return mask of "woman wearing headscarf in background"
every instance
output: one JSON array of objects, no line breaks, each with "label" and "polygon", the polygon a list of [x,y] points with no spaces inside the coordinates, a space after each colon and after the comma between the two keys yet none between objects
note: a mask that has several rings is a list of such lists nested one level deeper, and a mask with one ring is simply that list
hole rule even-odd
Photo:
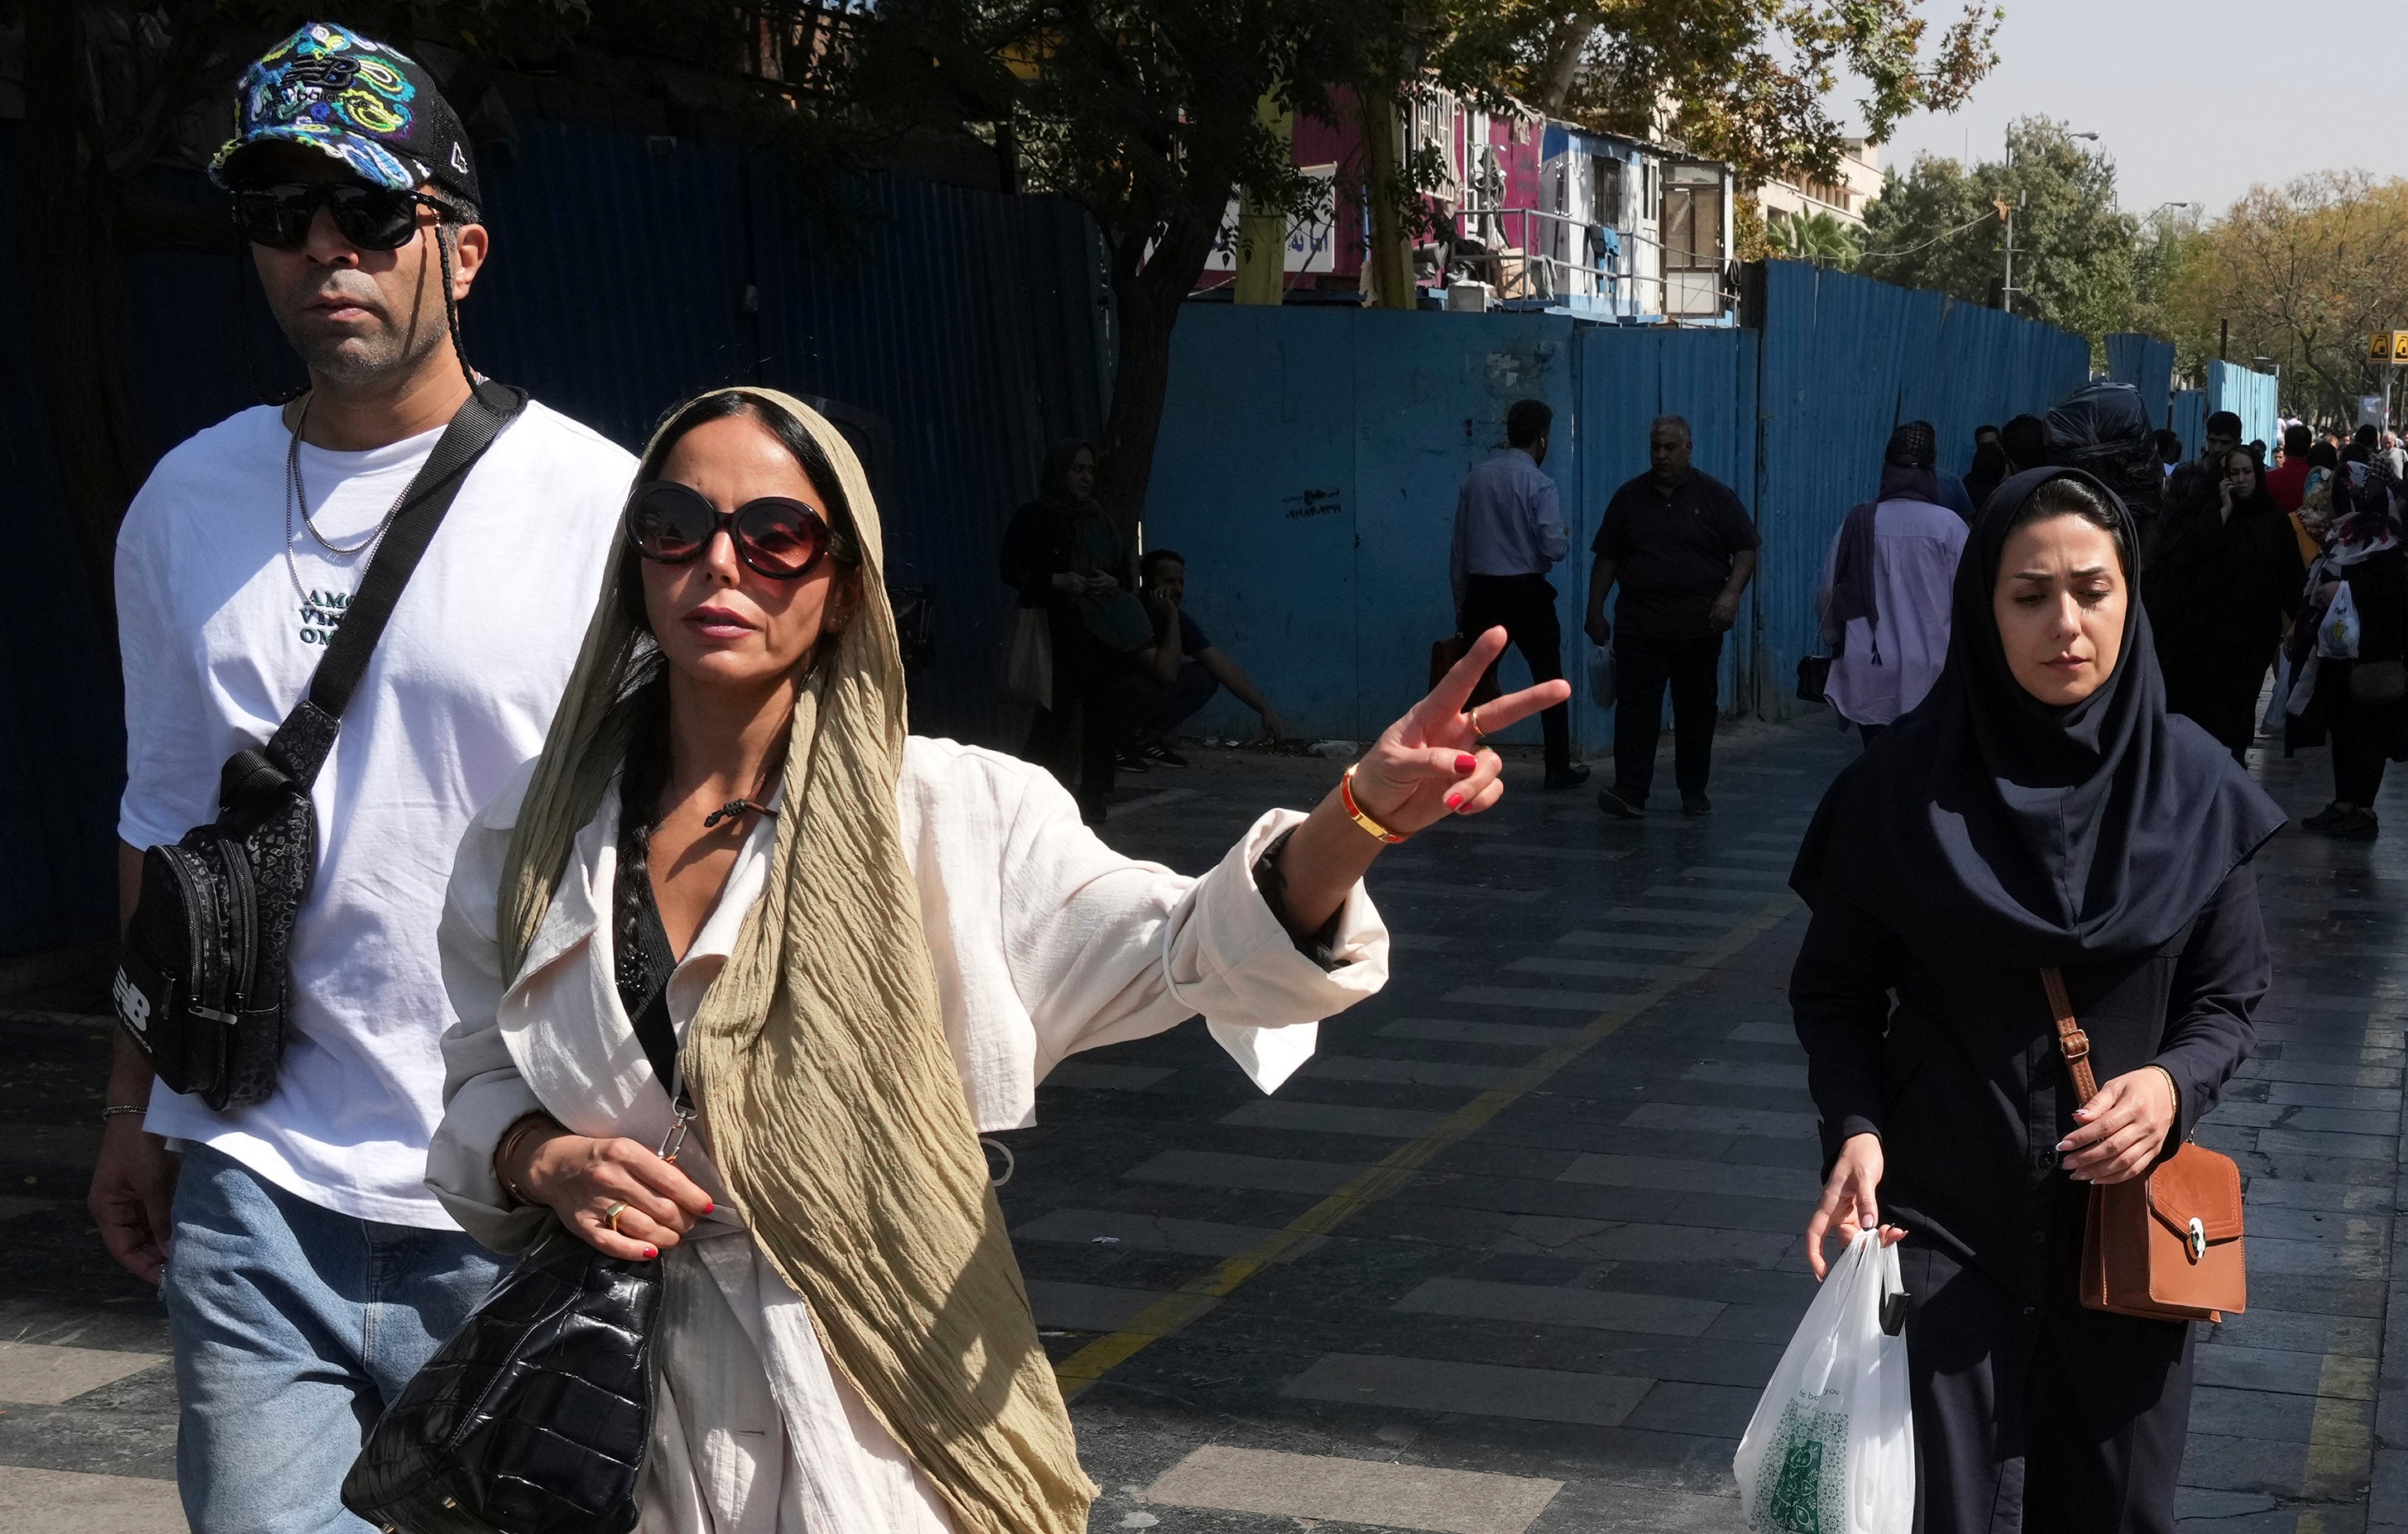
[{"label": "woman wearing headscarf in background", "polygon": [[[1824,1140],[1827,1188],[1807,1232],[1811,1266],[1823,1273],[1825,1237],[1880,1226],[1902,1257],[1922,1534],[2168,1534],[2186,1436],[2191,1377],[2191,1328],[2087,1310],[2080,1304],[2078,1266],[2089,1184],[2128,1181],[2179,1147],[2252,1047],[2251,1015],[2270,984],[2271,965],[2250,859],[2284,817],[2202,729],[2167,712],[2146,614],[2131,589],[2133,520],[2104,484],[2075,470],[2043,469],[2014,476],[1992,496],[1958,567],[1948,666],[1925,705],[1837,777],[1808,831],[1791,882],[1813,911],[1790,989]],[[2101,1087],[2078,1113],[2040,972],[2061,966]]]},{"label": "woman wearing headscarf in background", "polygon": [[2004,447],[1999,440],[1984,441],[1977,448],[1964,481],[1969,498],[1977,513],[1999,485],[2012,472]]},{"label": "woman wearing headscarf in background", "polygon": [[2245,447],[2228,453],[2216,501],[2178,513],[2151,548],[2142,586],[2165,684],[2167,709],[2194,719],[2242,760],[2256,737],[2258,696],[2282,638],[2285,622],[2301,612],[2305,569],[2291,519],[2274,504],[2256,458]]},{"label": "woman wearing headscarf in background", "polygon": [[[1021,608],[1043,607],[1049,614],[1054,672],[1051,707],[1037,712],[1022,755],[1046,766],[1074,790],[1087,825],[1103,824],[1112,787],[1115,762],[1126,731],[1119,693],[1133,651],[1152,645],[1154,627],[1138,595],[1131,552],[1108,511],[1094,497],[1097,459],[1091,444],[1066,440],[1050,450],[1042,474],[1039,498],[1020,508],[1006,530],[1000,556],[1004,581],[1018,589]],[[1081,751],[1075,781],[1064,758],[1064,746],[1074,722],[1081,727]]]},{"label": "woman wearing headscarf in background", "polygon": [[1856,726],[1867,746],[1924,698],[1940,673],[1949,646],[1950,593],[1957,561],[1967,538],[1967,522],[1940,501],[1932,466],[1937,436],[1926,422],[1899,427],[1888,445],[1878,500],[1854,507],[1842,523],[1826,565],[1818,604],[1822,637],[1833,659],[1825,682],[1825,699],[1842,718]]},{"label": "woman wearing headscarf in background", "polygon": [[[796,400],[745,388],[709,394],[674,411],[641,459],[615,561],[541,758],[473,822],[455,862],[440,941],[457,1025],[446,1038],[446,1112],[430,1149],[429,1182],[455,1218],[494,1250],[522,1251],[557,1222],[612,1257],[664,1260],[655,1414],[637,1496],[645,1534],[1066,1534],[1085,1528],[1092,1492],[1012,1256],[978,1135],[1030,1122],[1035,1085],[1068,1053],[1168,1030],[1197,1012],[1266,1090],[1311,1055],[1314,1023],[1383,984],[1388,943],[1359,878],[1386,841],[1498,802],[1499,761],[1475,740],[1567,697],[1560,680],[1484,704],[1477,726],[1461,704],[1506,639],[1492,630],[1414,712],[1387,731],[1312,815],[1272,809],[1200,880],[1116,855],[1079,824],[1070,800],[1043,770],[1001,755],[905,735],[904,672],[882,582],[880,520],[843,437]],[[662,1154],[698,1107],[680,1158]]]},{"label": "woman wearing headscarf in background", "polygon": [[[2321,495],[2328,498],[2323,552],[2305,578],[2306,633],[2295,632],[2295,674],[2314,656],[2315,675],[2286,733],[2286,747],[2315,746],[2329,731],[2335,796],[2324,810],[2302,820],[2302,828],[2344,840],[2372,841],[2380,833],[2373,804],[2388,760],[2408,760],[2408,706],[2397,690],[2369,686],[2388,672],[2396,683],[2408,652],[2408,552],[2402,549],[2395,485],[2374,463],[2346,459],[2303,504],[2303,519]],[[2336,606],[2345,591],[2358,631],[2349,653],[2325,653],[2347,646],[2334,634]]]}]

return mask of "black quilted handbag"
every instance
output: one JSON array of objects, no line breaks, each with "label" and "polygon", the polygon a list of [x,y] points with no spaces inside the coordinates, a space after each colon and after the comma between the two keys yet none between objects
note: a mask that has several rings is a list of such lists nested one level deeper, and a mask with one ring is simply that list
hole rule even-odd
[{"label": "black quilted handbag", "polygon": [[638,1522],[637,1487],[653,1414],[654,1332],[663,1299],[662,1261],[608,1257],[556,1222],[504,1277],[382,1414],[341,1487],[344,1506],[387,1534],[626,1534]]},{"label": "black quilted handbag", "polygon": [[265,745],[236,751],[222,768],[218,818],[174,843],[145,850],[136,909],[126,928],[112,1001],[123,1027],[171,1091],[199,1095],[211,1109],[260,1102],[274,1093],[287,1028],[289,946],[316,868],[318,829],[311,788],[335,743],[342,717],[398,599],[469,471],[526,403],[525,391],[487,381],[461,406],[404,494],[302,698]]}]

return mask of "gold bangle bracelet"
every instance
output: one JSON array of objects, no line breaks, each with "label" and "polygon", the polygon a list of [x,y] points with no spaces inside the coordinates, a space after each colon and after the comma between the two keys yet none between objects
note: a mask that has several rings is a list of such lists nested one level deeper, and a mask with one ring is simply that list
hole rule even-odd
[{"label": "gold bangle bracelet", "polygon": [[1340,788],[1341,805],[1353,821],[1365,831],[1385,844],[1399,844],[1407,840],[1407,835],[1394,832],[1363,812],[1354,795],[1352,786],[1359,762],[1349,766],[1341,779]]}]

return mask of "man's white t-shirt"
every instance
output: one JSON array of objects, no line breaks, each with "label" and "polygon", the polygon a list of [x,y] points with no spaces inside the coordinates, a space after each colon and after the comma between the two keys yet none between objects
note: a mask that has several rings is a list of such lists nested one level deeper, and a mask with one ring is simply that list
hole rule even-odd
[{"label": "man's white t-shirt", "polygon": [[[208,1143],[308,1201],[359,1218],[421,1228],[457,1229],[424,1186],[426,1148],[441,1112],[440,1037],[453,1020],[439,972],[436,934],[455,851],[471,816],[542,743],[587,629],[635,462],[626,450],[532,402],[472,469],[392,615],[314,788],[320,859],[291,950],[292,1021],[277,1090],[265,1103],[220,1112],[155,1085],[145,1127],[161,1135]],[[128,770],[118,834],[136,848],[170,842],[215,817],[219,770],[234,751],[265,742],[301,697],[370,555],[330,555],[295,518],[286,560],[286,458],[292,436],[274,407],[244,411],[182,443],[160,462],[132,504],[120,532],[115,576],[125,686]],[[301,447],[301,476],[310,516],[326,539],[349,548],[371,535],[439,438],[438,430],[364,453]]]}]

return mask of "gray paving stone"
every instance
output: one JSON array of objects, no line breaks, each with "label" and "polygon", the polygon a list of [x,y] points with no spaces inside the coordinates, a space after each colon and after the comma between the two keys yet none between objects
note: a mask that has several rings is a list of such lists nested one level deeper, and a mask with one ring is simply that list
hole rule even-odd
[{"label": "gray paving stone", "polygon": [[1348,1134],[1411,1140],[1429,1131],[1446,1119],[1445,1114],[1403,1109],[1324,1103],[1282,1097],[1248,1102],[1217,1120],[1221,1124],[1237,1127]]},{"label": "gray paving stone", "polygon": [[1558,1174],[1559,1180],[1619,1186],[1705,1193],[1773,1196],[1812,1201],[1820,1195],[1820,1183],[1811,1170],[1740,1166],[1726,1162],[1673,1158],[1583,1154]]},{"label": "gray paving stone", "polygon": [[1378,1031],[1380,1037],[1529,1047],[1551,1047],[1577,1035],[1579,1029],[1455,1019],[1401,1018],[1383,1026]]},{"label": "gray paving stone", "polygon": [[1336,1056],[1317,1056],[1298,1072],[1298,1077],[1363,1083],[1485,1089],[1504,1084],[1515,1076],[1517,1068],[1440,1061],[1405,1060]]},{"label": "gray paving stone", "polygon": [[1554,941],[1560,946],[1652,951],[1678,954],[1690,954],[1713,945],[1713,937],[1682,934],[1669,935],[1652,932],[1623,930],[1577,930],[1561,934]]},{"label": "gray paving stone", "polygon": [[[1147,1503],[1265,1513],[1309,1527],[1312,1521],[1329,1520],[1443,1534],[1524,1534],[1562,1488],[1557,1481],[1349,1457],[1296,1455],[1213,1443],[1200,1446],[1154,1481],[1141,1493]],[[1159,1521],[1151,1513],[1133,1513],[1124,1517],[1121,1527],[1148,1527]]]},{"label": "gray paving stone", "polygon": [[2398,1137],[2339,1133],[2327,1133],[2287,1129],[2270,1129],[2258,1131],[2257,1143],[2258,1149],[2275,1153],[2286,1152],[2318,1157],[2392,1161],[2398,1154]]},{"label": "gray paving stone", "polygon": [[1360,1165],[1286,1159],[1181,1149],[1165,1150],[1123,1175],[1131,1180],[1176,1183],[1220,1188],[1249,1189],[1318,1195],[1331,1193],[1347,1185],[1367,1169]]},{"label": "gray paving stone", "polygon": [[1551,898],[1553,889],[1500,888],[1472,884],[1383,877],[1376,870],[1366,881],[1375,903],[1390,896],[1439,898],[1453,901],[1475,894],[1481,901],[1527,904]]},{"label": "gray paving stone", "polygon": [[1704,886],[1674,885],[1654,885],[1642,891],[1647,897],[1661,899],[1684,899],[1708,903],[1759,907],[1771,902],[1767,898],[1773,892],[1767,890],[1742,890],[1721,889]]},{"label": "gray paving stone", "polygon": [[2215,1343],[2196,1350],[2196,1380],[2200,1385],[2314,1398],[2324,1395],[2344,1399],[2372,1400],[2375,1394],[2374,1371],[2364,1366],[2372,1362],[2364,1358],[2335,1360],[2344,1367],[2329,1368],[2326,1356],[2317,1354]]},{"label": "gray paving stone", "polygon": [[1803,1053],[1793,1024],[1787,1021],[1750,1020],[1733,1029],[1724,1037],[1728,1043],[1785,1044],[1799,1050],[1801,1059]]},{"label": "gray paving stone", "polygon": [[1621,1121],[1627,1127],[1766,1137],[1779,1139],[1815,1139],[1818,1130],[1814,1115],[1703,1107],[1665,1102],[1650,1102],[1640,1105]]},{"label": "gray paving stone", "polygon": [[1753,1389],[1683,1382],[1658,1381],[1622,1425],[1633,1428],[1739,1439],[1744,1432],[1762,1393]]},{"label": "gray paving stone", "polygon": [[1540,974],[1586,978],[1592,977],[1651,980],[1683,972],[1681,966],[1662,964],[1638,964],[1620,961],[1541,954],[1515,959],[1503,966],[1504,973]]},{"label": "gray paving stone", "polygon": [[[1076,1330],[1111,1332],[1122,1328],[1147,1308],[1167,1297],[1163,1293],[1064,1282],[1031,1280],[1025,1282],[1032,1310],[1039,1327]],[[1200,1304],[1216,1305],[1218,1300],[1202,1300]]]},{"label": "gray paving stone", "polygon": [[2370,1361],[2380,1356],[2383,1328],[2378,1319],[2281,1310],[2257,1300],[2255,1296],[2249,1311],[2228,1318],[2221,1326],[2202,1328],[2201,1356],[2225,1346],[2297,1354],[2317,1358],[2335,1354]]},{"label": "gray paving stone", "polygon": [[1702,1336],[1726,1308],[1721,1302],[1649,1295],[1449,1278],[1426,1280],[1396,1303],[1397,1311],[1683,1337]]},{"label": "gray paving stone", "polygon": [[1770,886],[1784,888],[1787,886],[1788,871],[1727,864],[1709,864],[1685,867],[1679,872],[1683,878],[1701,878],[1717,883]]},{"label": "gray paving stone", "polygon": [[2353,1134],[2397,1137],[2400,1127],[2400,1114],[2396,1105],[2387,1111],[2320,1106],[2297,1108],[2284,1127],[2300,1130],[2334,1131]]},{"label": "gray paving stone", "polygon": [[1687,1068],[1681,1073],[1685,1080],[1750,1087],[1783,1087],[1803,1089],[1806,1084],[1806,1069],[1803,1062],[1743,1062],[1703,1060]]},{"label": "gray paving stone", "polygon": [[1042,1085],[1135,1091],[1152,1088],[1174,1075],[1173,1068],[1142,1066],[1069,1059],[1058,1063],[1046,1076]]},{"label": "gray paving stone", "polygon": [[2399,1091],[2386,1088],[2371,1088],[2279,1080],[2269,1083],[2268,1102],[2311,1107],[2360,1109],[2397,1112],[2401,1098]]},{"label": "gray paving stone", "polygon": [[2253,1058],[2243,1064],[2236,1074],[2242,1079],[2262,1079],[2400,1090],[2402,1072],[2395,1068],[2367,1067]]},{"label": "gray paving stone", "polygon": [[1587,1013],[1601,1013],[1627,1005],[1632,998],[1627,993],[1619,993],[1475,985],[1454,987],[1440,999],[1448,1002]]},{"label": "gray paving stone", "polygon": [[1801,1241],[1789,1235],[1661,1223],[1631,1223],[1603,1231],[1581,1243],[1584,1251],[1598,1257],[1669,1263],[1697,1263],[1802,1269],[1805,1265]]},{"label": "gray paving stone", "polygon": [[1283,1386],[1282,1396],[1419,1412],[1459,1413],[1507,1418],[1609,1427],[1618,1426],[1645,1395],[1654,1382],[1610,1375],[1382,1356],[1336,1354],[1324,1356]]},{"label": "gray paving stone", "polygon": [[[1119,1246],[1129,1249],[1223,1257],[1252,1251],[1281,1236],[1282,1232],[1267,1228],[1113,1211],[1062,1208],[1012,1229],[1014,1242]],[[1328,1238],[1312,1235],[1284,1247],[1278,1260],[1293,1260],[1323,1246]]]},{"label": "gray paving stone", "polygon": [[2387,1241],[2392,1216],[2383,1212],[2357,1213],[2334,1212],[2272,1205],[2248,1210],[2246,1217],[2247,1238],[2251,1243],[2261,1237],[2311,1241],[2350,1241],[2362,1244]]},{"label": "gray paving stone", "polygon": [[1647,924],[1690,928],[1713,928],[1719,934],[1733,930],[1735,918],[1728,915],[1658,906],[1614,906],[1597,913],[1594,919],[1602,922]]}]

